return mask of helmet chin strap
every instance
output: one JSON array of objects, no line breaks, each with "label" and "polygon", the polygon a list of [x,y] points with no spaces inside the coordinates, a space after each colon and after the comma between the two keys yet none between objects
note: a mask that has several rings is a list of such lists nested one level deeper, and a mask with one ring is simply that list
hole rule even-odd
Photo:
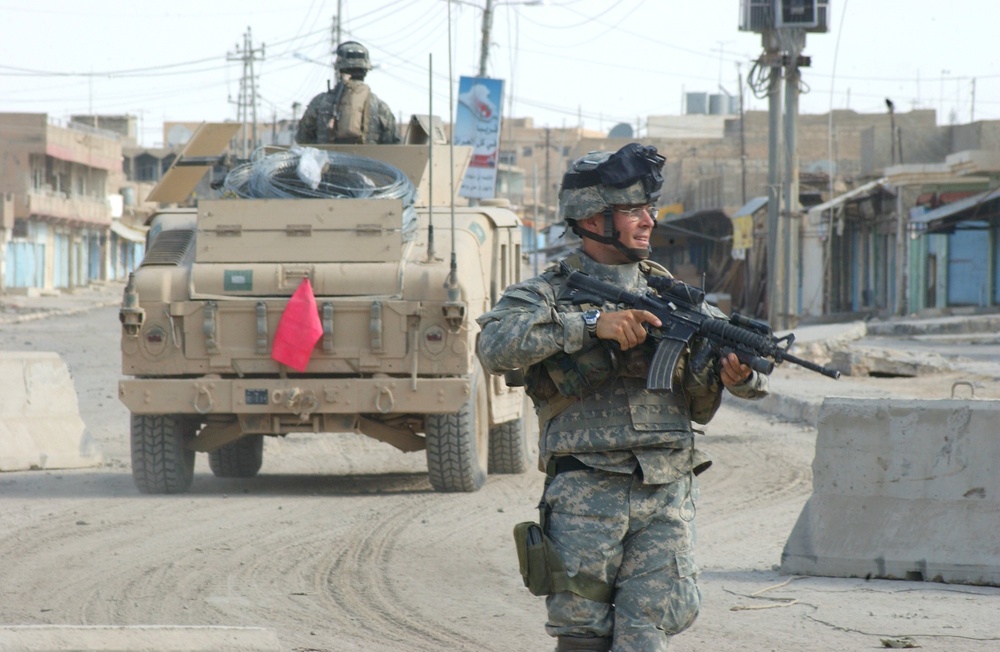
[{"label": "helmet chin strap", "polygon": [[604,244],[611,245],[623,253],[631,262],[639,262],[649,258],[650,252],[649,248],[628,248],[619,240],[621,233],[614,228],[614,209],[607,205],[603,211],[604,223],[604,235],[599,235],[577,226],[576,221],[572,221],[572,229],[580,238],[588,238]]}]

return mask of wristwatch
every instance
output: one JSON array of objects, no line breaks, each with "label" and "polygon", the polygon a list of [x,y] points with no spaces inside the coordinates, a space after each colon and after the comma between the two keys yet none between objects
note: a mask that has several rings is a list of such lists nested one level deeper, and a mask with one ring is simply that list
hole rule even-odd
[{"label": "wristwatch", "polygon": [[584,322],[587,331],[591,337],[596,337],[597,323],[601,314],[600,310],[592,309],[584,312],[583,317]]}]

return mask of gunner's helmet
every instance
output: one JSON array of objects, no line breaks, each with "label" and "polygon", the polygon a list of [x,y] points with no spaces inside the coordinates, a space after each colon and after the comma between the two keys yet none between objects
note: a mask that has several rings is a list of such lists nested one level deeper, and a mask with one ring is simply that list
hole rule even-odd
[{"label": "gunner's helmet", "polygon": [[335,68],[337,72],[343,72],[349,70],[358,70],[369,71],[373,67],[370,61],[367,48],[355,41],[348,41],[339,45],[336,51],[337,59],[336,57]]}]

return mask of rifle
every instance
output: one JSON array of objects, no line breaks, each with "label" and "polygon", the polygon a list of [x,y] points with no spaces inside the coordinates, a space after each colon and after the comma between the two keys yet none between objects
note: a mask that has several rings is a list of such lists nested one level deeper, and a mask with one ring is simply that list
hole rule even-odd
[{"label": "rifle", "polygon": [[735,312],[727,318],[719,318],[706,314],[699,309],[706,295],[703,291],[675,279],[659,276],[650,276],[647,281],[652,290],[640,295],[596,279],[583,272],[573,270],[565,263],[561,263],[561,273],[567,275],[566,288],[560,298],[577,305],[588,304],[599,306],[609,302],[629,308],[645,310],[657,316],[663,324],[657,328],[646,327],[649,333],[657,342],[647,377],[647,389],[673,389],[674,370],[682,354],[696,336],[704,337],[710,344],[701,355],[690,361],[692,368],[703,368],[714,352],[724,355],[734,352],[740,361],[759,373],[770,374],[776,365],[786,361],[834,379],[840,378],[840,372],[792,355],[787,351],[794,341],[794,333],[776,338],[767,322],[750,318]]}]

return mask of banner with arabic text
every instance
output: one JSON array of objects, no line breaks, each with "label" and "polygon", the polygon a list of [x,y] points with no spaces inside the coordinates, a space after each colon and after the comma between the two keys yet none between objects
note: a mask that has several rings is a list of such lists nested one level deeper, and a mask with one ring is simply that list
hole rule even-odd
[{"label": "banner with arabic text", "polygon": [[503,89],[503,80],[462,76],[459,83],[458,103],[453,140],[454,145],[473,147],[472,159],[463,179],[459,195],[468,198],[482,199],[495,197]]}]

